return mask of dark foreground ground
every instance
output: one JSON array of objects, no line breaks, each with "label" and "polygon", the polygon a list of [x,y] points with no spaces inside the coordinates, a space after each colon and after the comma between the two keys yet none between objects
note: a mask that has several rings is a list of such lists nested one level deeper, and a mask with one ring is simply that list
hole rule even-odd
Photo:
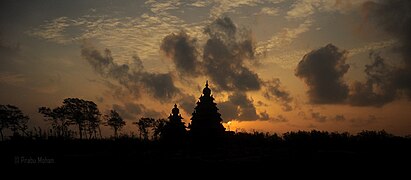
[{"label": "dark foreground ground", "polygon": [[238,170],[251,168],[256,169],[263,169],[271,171],[280,171],[284,169],[311,169],[320,171],[325,169],[362,171],[364,169],[371,169],[375,172],[382,172],[388,170],[393,170],[410,169],[411,159],[411,139],[402,137],[376,137],[324,138],[309,136],[283,138],[253,135],[236,135],[218,142],[192,142],[166,143],[158,141],[142,141],[138,139],[129,138],[117,139],[79,140],[75,139],[67,140],[48,139],[38,140],[26,139],[8,140],[0,142],[0,157],[1,167],[16,169],[23,168],[48,168],[63,169],[68,168],[72,169],[81,168],[119,169],[132,167],[136,171],[141,171],[153,169],[177,169],[182,170],[212,168],[228,170]]}]

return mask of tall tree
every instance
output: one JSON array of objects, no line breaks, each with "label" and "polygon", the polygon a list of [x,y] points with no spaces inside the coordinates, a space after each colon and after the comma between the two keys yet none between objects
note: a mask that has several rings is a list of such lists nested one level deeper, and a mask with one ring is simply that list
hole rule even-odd
[{"label": "tall tree", "polygon": [[42,114],[44,117],[46,121],[51,121],[52,125],[52,129],[54,130],[55,134],[55,136],[59,137],[63,137],[66,138],[70,137],[70,132],[68,128],[71,123],[67,118],[65,114],[64,109],[61,107],[57,107],[53,109],[51,109],[47,107],[40,107],[38,110],[38,112]]},{"label": "tall tree", "polygon": [[114,137],[117,138],[118,136],[118,131],[120,131],[122,127],[126,125],[126,123],[123,119],[118,113],[116,110],[110,110],[110,113],[104,116],[106,121],[105,124],[106,126],[110,126],[114,131]]},{"label": "tall tree", "polygon": [[100,122],[100,117],[101,115],[98,109],[96,104],[94,102],[76,98],[68,98],[64,99],[62,108],[64,112],[67,117],[72,123],[77,124],[79,132],[80,139],[82,139],[84,131],[88,132],[89,136],[90,139],[94,133],[95,137],[96,136],[96,132],[100,130],[99,126],[101,121]]},{"label": "tall tree", "polygon": [[8,109],[6,105],[0,105],[0,132],[2,140],[2,141],[4,140],[3,129],[4,129],[8,128],[9,124],[9,120],[8,115],[9,117]]},{"label": "tall tree", "polygon": [[155,121],[153,125],[153,139],[157,139],[163,135],[165,129],[167,124],[167,120],[165,119],[159,119],[155,120]]},{"label": "tall tree", "polygon": [[155,119],[151,118],[140,118],[140,120],[136,122],[133,122],[133,124],[137,125],[139,129],[140,137],[141,140],[142,136],[144,140],[148,140],[149,134],[149,129],[154,126],[153,125],[155,121]]},{"label": "tall tree", "polygon": [[0,105],[0,121],[1,119],[0,128],[0,132],[3,141],[4,137],[2,130],[5,128],[9,128],[13,133],[13,136],[18,136],[19,134],[20,136],[19,131],[25,134],[27,129],[27,123],[29,119],[29,117],[23,114],[23,113],[18,107],[11,105]]}]

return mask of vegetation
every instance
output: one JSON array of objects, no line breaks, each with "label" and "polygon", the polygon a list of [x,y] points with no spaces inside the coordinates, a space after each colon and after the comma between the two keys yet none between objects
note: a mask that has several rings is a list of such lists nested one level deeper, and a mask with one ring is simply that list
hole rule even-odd
[{"label": "vegetation", "polygon": [[9,128],[13,133],[13,136],[16,137],[16,136],[20,136],[20,131],[22,134],[26,134],[27,127],[27,123],[29,119],[29,117],[23,114],[21,110],[17,107],[12,105],[0,105],[0,132],[2,140],[4,140],[3,129]]},{"label": "vegetation", "polygon": [[110,110],[110,112],[109,114],[104,116],[106,121],[105,124],[106,125],[111,127],[114,131],[114,137],[117,138],[118,136],[118,131],[121,130],[122,127],[126,125],[126,123],[123,119],[118,113],[118,112],[114,110]]}]

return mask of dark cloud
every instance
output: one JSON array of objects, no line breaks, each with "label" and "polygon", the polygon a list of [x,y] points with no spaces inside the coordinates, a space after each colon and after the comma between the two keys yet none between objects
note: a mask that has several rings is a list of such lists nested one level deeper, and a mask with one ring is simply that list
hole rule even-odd
[{"label": "dark cloud", "polygon": [[191,115],[191,114],[194,110],[194,108],[196,104],[196,98],[194,96],[186,94],[187,95],[185,95],[176,102],[179,102],[179,107],[183,110],[189,115]]},{"label": "dark cloud", "polygon": [[131,113],[126,110],[123,106],[117,104],[113,104],[112,108],[118,112],[122,118],[129,120],[134,120],[138,118],[136,117]]},{"label": "dark cloud", "polygon": [[223,121],[226,122],[233,120],[238,118],[239,110],[237,105],[235,105],[229,101],[225,101],[225,102],[218,103],[218,105],[217,105],[220,111]]},{"label": "dark cloud", "polygon": [[396,89],[397,91],[397,86],[394,79],[394,69],[390,65],[386,64],[383,58],[381,58],[379,54],[374,53],[370,53],[370,57],[373,61],[373,63],[364,67],[366,67],[364,71],[366,75],[366,82],[356,82],[351,86],[351,90],[349,98],[349,103],[354,106],[373,106],[380,107],[387,103],[394,101],[397,96]]},{"label": "dark cloud", "polygon": [[196,39],[190,38],[185,32],[181,31],[180,33],[176,34],[171,34],[167,36],[162,40],[161,49],[166,55],[168,57],[172,60],[176,67],[177,72],[181,75],[189,75],[192,77],[196,77],[201,75],[201,67],[202,69],[201,63],[198,59],[198,53],[197,48]]},{"label": "dark cloud", "polygon": [[314,50],[305,55],[298,65],[296,69],[295,76],[302,78],[309,87],[308,94],[311,102],[317,104],[326,104],[341,103],[345,100],[348,95],[348,87],[343,80],[343,76],[349,70],[349,65],[345,63],[347,52],[338,48],[331,44],[326,45],[326,46],[316,50]]},{"label": "dark cloud", "polygon": [[367,17],[373,22],[374,22],[378,29],[383,29],[394,38],[398,41],[395,51],[400,53],[404,65],[396,69],[394,73],[395,79],[395,84],[400,90],[404,90],[407,94],[410,99],[411,97],[411,1],[405,0],[382,0],[375,2],[368,2],[364,3],[364,8],[366,11]]},{"label": "dark cloud", "polygon": [[112,108],[115,110],[125,119],[134,121],[137,120],[142,117],[157,118],[161,118],[165,117],[164,113],[158,112],[152,109],[150,109],[146,108],[143,104],[127,103],[123,105],[115,104],[114,104]]},{"label": "dark cloud", "polygon": [[318,112],[311,112],[311,115],[312,119],[313,119],[318,122],[322,123],[326,122],[327,118],[327,116],[322,115]]},{"label": "dark cloud", "polygon": [[346,120],[345,116],[343,115],[335,115],[334,119],[338,122],[341,122]]},{"label": "dark cloud", "polygon": [[245,61],[249,61],[251,62],[255,61],[254,54],[255,53],[254,46],[250,33],[246,31],[240,31],[232,21],[227,17],[218,18],[204,29],[209,38],[206,43],[204,48],[203,55],[204,71],[218,87],[219,89],[229,91],[237,90],[242,91],[259,90],[261,87],[261,81],[257,74],[244,65]]},{"label": "dark cloud", "polygon": [[366,127],[377,122],[377,117],[374,115],[370,115],[366,118],[360,118],[362,117],[356,118],[352,118],[348,121],[350,122],[351,126],[356,127]]},{"label": "dark cloud", "polygon": [[112,58],[110,50],[106,49],[103,56],[99,51],[88,45],[84,44],[82,47],[81,54],[89,63],[94,69],[97,72],[104,77],[111,78],[115,80],[120,84],[129,90],[134,96],[139,97],[141,89],[144,89],[155,98],[161,101],[170,101],[172,98],[180,93],[179,89],[175,86],[172,77],[170,73],[151,73],[145,71],[141,60],[136,56],[133,57],[133,63],[130,65],[125,64],[121,65],[116,63]]},{"label": "dark cloud", "polygon": [[257,106],[262,106],[266,107],[269,105],[261,101],[257,101]]},{"label": "dark cloud", "polygon": [[96,97],[95,98],[98,103],[103,103],[104,102],[104,98],[100,96]]},{"label": "dark cloud", "polygon": [[282,115],[280,114],[281,115],[277,115],[277,116],[272,118],[270,121],[273,122],[288,122],[288,119]]},{"label": "dark cloud", "polygon": [[305,112],[303,111],[299,111],[297,115],[305,120],[308,120],[308,118]]},{"label": "dark cloud", "polygon": [[149,92],[151,92],[154,97],[155,98],[161,101],[167,100],[171,100],[174,96],[180,93],[179,89],[175,86],[171,76],[171,74],[167,73],[163,74],[157,73],[146,73],[148,72],[140,74],[141,78],[141,81]]},{"label": "dark cloud", "polygon": [[266,120],[269,118],[268,114],[263,112],[262,114],[258,115],[252,99],[248,99],[246,93],[236,92],[228,97],[228,101],[222,102],[218,104],[218,106],[225,122],[227,122],[234,119],[240,121]]},{"label": "dark cloud", "polygon": [[270,118],[269,114],[265,111],[263,112],[261,112],[260,115],[260,120],[269,120]]},{"label": "dark cloud", "polygon": [[289,92],[288,92],[281,87],[281,83],[279,79],[277,78],[276,78],[264,83],[265,87],[265,91],[263,95],[268,99],[273,99],[281,104],[283,110],[286,111],[290,111],[293,109],[291,105],[290,104],[292,101],[293,100]]}]

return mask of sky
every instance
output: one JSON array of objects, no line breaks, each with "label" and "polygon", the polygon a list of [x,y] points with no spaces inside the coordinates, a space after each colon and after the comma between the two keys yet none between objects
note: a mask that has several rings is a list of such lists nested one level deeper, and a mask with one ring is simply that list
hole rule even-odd
[{"label": "sky", "polygon": [[[137,133],[137,127],[131,124],[142,117],[167,118],[174,104],[178,105],[187,125],[207,79],[227,129],[234,131],[259,131],[275,133],[302,130],[314,130],[355,133],[365,130],[383,130],[398,135],[411,135],[411,31],[411,3],[406,0],[246,0],[184,1],[180,0],[162,1],[113,1],[109,0],[67,1],[45,0],[41,1],[5,0],[0,2],[0,104],[11,104],[17,106],[30,117],[29,127],[51,127],[37,111],[40,106],[55,107],[60,106],[65,98],[74,97],[94,101],[103,114],[114,108],[128,122],[122,133]],[[112,133],[106,126],[102,132]]]}]

